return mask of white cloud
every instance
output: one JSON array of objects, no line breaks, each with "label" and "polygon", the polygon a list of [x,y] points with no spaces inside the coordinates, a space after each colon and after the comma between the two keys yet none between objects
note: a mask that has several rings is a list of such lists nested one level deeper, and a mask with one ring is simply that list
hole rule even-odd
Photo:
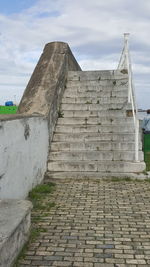
[{"label": "white cloud", "polygon": [[[3,88],[6,86],[8,93],[8,84],[7,80],[9,80],[10,91],[10,99],[14,94],[15,89],[11,89],[11,83],[16,89],[16,94],[19,95],[19,87],[21,92],[26,87],[27,81],[33,70],[45,44],[52,41],[63,41],[68,42],[75,55],[84,69],[102,69],[115,68],[119,59],[123,43],[122,39],[122,33],[127,32],[131,32],[131,53],[136,80],[140,75],[140,83],[136,81],[135,82],[142,85],[146,81],[142,81],[142,75],[147,74],[145,77],[148,85],[150,83],[150,79],[148,75],[150,70],[149,52],[150,48],[149,29],[149,19],[150,5],[149,0],[109,0],[105,1],[101,0],[78,0],[74,1],[66,0],[40,0],[33,6],[17,14],[13,14],[8,16],[0,14],[0,53],[1,57],[0,64],[0,83]],[[139,104],[144,106],[149,96],[144,86],[141,89],[143,94],[145,89],[145,98],[140,98],[141,91],[138,84],[138,98]],[[1,91],[1,95],[6,93]]]}]

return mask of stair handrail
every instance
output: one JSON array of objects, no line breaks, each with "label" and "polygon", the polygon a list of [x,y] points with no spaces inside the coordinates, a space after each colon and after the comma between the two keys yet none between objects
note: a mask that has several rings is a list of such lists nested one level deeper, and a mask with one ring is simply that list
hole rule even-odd
[{"label": "stair handrail", "polygon": [[137,107],[135,96],[135,90],[133,80],[133,75],[132,70],[131,59],[129,49],[129,33],[124,33],[124,45],[120,59],[117,69],[127,71],[128,75],[128,103],[131,103],[132,107],[132,111],[134,123],[135,135],[135,160],[137,163],[138,159],[139,143],[139,123]]}]

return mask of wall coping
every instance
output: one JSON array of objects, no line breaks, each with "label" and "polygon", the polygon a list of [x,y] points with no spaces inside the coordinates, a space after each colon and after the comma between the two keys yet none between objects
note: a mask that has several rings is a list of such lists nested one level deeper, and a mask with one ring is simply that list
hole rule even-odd
[{"label": "wall coping", "polygon": [[10,121],[20,119],[24,119],[37,118],[42,117],[40,118],[46,119],[46,116],[39,114],[34,114],[28,115],[30,114],[21,113],[23,114],[7,114],[9,115],[5,114],[1,114],[0,117],[0,122],[3,121]]}]

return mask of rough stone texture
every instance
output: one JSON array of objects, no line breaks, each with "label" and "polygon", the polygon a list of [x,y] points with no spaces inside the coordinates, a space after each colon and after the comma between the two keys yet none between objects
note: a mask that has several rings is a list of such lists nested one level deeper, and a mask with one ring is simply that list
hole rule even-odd
[{"label": "rough stone texture", "polygon": [[[25,254],[24,260],[19,262],[19,267],[40,267],[57,266],[61,267],[65,266],[76,267],[139,267],[145,267],[150,266],[150,184],[149,182],[125,181],[98,180],[80,181],[67,180],[62,183],[59,181],[56,185],[56,190],[48,197],[46,201],[53,201],[57,204],[46,214],[41,210],[39,219],[37,223],[40,227],[45,228],[46,232],[41,233],[39,237],[31,244]],[[37,216],[36,212],[32,213],[33,218]]]},{"label": "rough stone texture", "polygon": [[28,194],[28,193],[33,187],[41,182],[45,173],[47,166],[47,161],[49,141],[48,125],[47,121],[45,117],[36,116],[28,117],[26,116],[21,118],[12,120],[6,120],[0,121],[0,138],[1,142],[0,147],[0,199],[9,199],[7,198],[24,199]]},{"label": "rough stone texture", "polygon": [[12,266],[14,260],[27,240],[28,238],[30,226],[30,216],[32,204],[28,201],[18,200],[6,200],[4,201],[0,200],[0,266],[3,267],[8,267]]},{"label": "rough stone texture", "polygon": [[67,43],[59,42],[53,42],[46,45],[37,65],[33,73],[25,91],[19,106],[18,113],[25,113],[30,114],[37,113],[39,114],[48,115],[54,107],[52,106],[56,105],[56,109],[62,96],[66,81],[66,77],[69,70],[81,70],[81,69],[74,57]]},{"label": "rough stone texture", "polygon": [[48,43],[45,47],[43,52],[27,86],[19,106],[18,113],[23,113],[34,114],[32,113],[45,114],[43,115],[49,114],[50,109],[56,95],[61,94],[61,89],[62,91],[66,81],[66,77],[68,70],[81,70],[81,69],[74,57],[67,43],[59,42],[51,42],[53,43]]},{"label": "rough stone texture", "polygon": [[62,99],[61,109],[63,118],[58,119],[49,157],[48,170],[47,174],[51,178],[57,179],[68,178],[79,179],[92,178],[92,176],[96,178],[119,176],[124,177],[126,176],[139,178],[138,174],[145,170],[145,166],[141,142],[139,133],[139,155],[138,162],[135,162],[135,134],[133,117],[128,116],[127,111],[131,109],[131,103],[128,103],[128,74],[118,71],[68,71],[67,86]]},{"label": "rough stone texture", "polygon": [[41,182],[44,176],[46,170],[49,145],[53,136],[54,128],[57,120],[59,107],[63,92],[65,87],[68,70],[81,70],[72,53],[69,47],[66,43],[58,42],[54,42],[46,45],[39,61],[27,86],[19,106],[18,114],[0,116],[0,138],[2,142],[0,153],[2,160],[0,163],[0,198],[24,198],[32,187]]},{"label": "rough stone texture", "polygon": [[69,70],[71,71],[75,70],[77,71],[81,70],[81,69],[73,55],[67,43],[59,42],[53,42],[46,45],[37,65],[33,73],[24,93],[18,109],[18,114],[22,113],[29,114],[41,114],[47,117],[49,126],[49,141],[51,146],[51,141],[53,137],[53,133],[58,116],[58,112],[62,97],[66,84],[67,75]]}]

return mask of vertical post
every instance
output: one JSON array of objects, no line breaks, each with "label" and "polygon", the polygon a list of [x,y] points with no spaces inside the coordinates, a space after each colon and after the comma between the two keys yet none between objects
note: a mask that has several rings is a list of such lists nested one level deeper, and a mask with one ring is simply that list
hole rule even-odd
[{"label": "vertical post", "polygon": [[125,54],[128,54],[129,48],[129,35],[131,34],[128,33],[124,33],[124,44],[125,50]]},{"label": "vertical post", "polygon": [[138,150],[139,136],[139,121],[140,120],[136,119],[135,128],[135,161],[138,162]]},{"label": "vertical post", "polygon": [[126,65],[127,65],[126,67],[128,71],[129,80],[127,81],[129,82],[128,87],[128,103],[132,102],[131,101],[131,89],[132,91],[131,86],[132,88],[131,81],[132,80],[131,73],[131,64],[129,54],[129,35],[131,34],[127,33],[124,33],[124,45],[125,57]]},{"label": "vertical post", "polygon": [[135,161],[138,161],[138,157],[139,133],[139,121],[137,117],[137,109],[135,99],[134,89],[132,77],[132,70],[130,57],[129,48],[129,33],[124,33],[124,45],[120,59],[118,66],[118,69],[121,70],[126,69],[128,72],[128,103],[131,103],[132,107],[133,116],[135,135]]}]

